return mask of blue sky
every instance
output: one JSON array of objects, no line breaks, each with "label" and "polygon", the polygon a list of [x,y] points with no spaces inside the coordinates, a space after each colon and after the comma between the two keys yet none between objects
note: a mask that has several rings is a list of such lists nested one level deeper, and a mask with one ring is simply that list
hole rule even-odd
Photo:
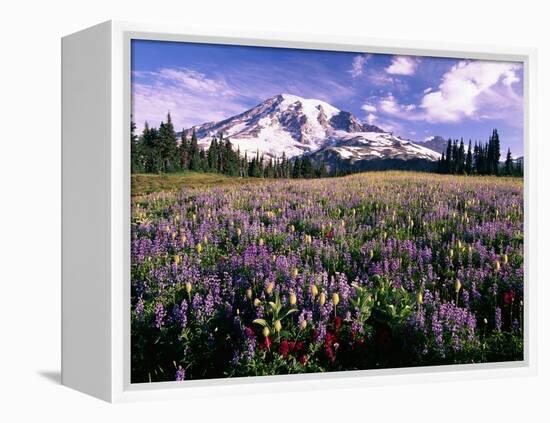
[{"label": "blue sky", "polygon": [[503,150],[510,147],[514,156],[523,155],[523,67],[517,63],[411,56],[234,46],[157,41],[133,40],[132,45],[132,114],[140,131],[145,121],[157,127],[169,110],[177,130],[206,122],[221,120],[250,108],[270,97],[282,93],[323,100],[342,110],[350,111],[359,119],[411,140],[423,140],[433,135],[486,141],[494,127],[499,130]]}]

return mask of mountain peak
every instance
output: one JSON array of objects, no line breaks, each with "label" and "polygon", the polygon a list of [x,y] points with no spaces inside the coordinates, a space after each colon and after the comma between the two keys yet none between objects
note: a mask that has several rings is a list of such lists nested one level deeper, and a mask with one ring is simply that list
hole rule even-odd
[{"label": "mountain peak", "polygon": [[322,110],[324,111],[326,115],[334,115],[340,112],[339,109],[324,101],[319,99],[309,98],[305,98],[295,95],[287,93],[282,93],[272,98],[277,99],[283,107],[288,107],[297,103],[298,103],[305,109],[309,109],[313,112],[313,109]]},{"label": "mountain peak", "polygon": [[389,159],[407,160],[414,158],[430,161],[436,160],[437,156],[434,152],[388,133],[376,126],[363,123],[350,112],[341,110],[322,100],[303,98],[293,94],[281,93],[270,98],[250,109],[230,118],[218,122],[208,123],[194,127],[201,147],[208,148],[213,137],[221,135],[229,139],[235,148],[239,148],[241,152],[254,155],[258,152],[268,158],[279,158],[284,155],[288,158],[305,155],[324,156],[328,153],[332,158],[335,154],[343,160],[351,159],[356,162],[374,158],[384,160]]},{"label": "mountain peak", "polygon": [[441,154],[443,152],[446,150],[448,141],[442,137],[438,135],[434,135],[427,138],[423,141],[418,143],[421,145]]}]

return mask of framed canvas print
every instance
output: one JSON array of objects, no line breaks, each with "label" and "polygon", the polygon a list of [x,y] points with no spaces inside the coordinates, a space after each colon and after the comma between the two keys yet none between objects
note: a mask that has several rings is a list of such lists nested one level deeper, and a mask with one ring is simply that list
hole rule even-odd
[{"label": "framed canvas print", "polygon": [[530,374],[535,370],[534,257],[530,253],[535,215],[532,121],[534,52],[526,50],[284,34],[226,34],[149,25],[108,22],[63,38],[63,384],[110,401],[173,397],[230,392],[295,389]]}]

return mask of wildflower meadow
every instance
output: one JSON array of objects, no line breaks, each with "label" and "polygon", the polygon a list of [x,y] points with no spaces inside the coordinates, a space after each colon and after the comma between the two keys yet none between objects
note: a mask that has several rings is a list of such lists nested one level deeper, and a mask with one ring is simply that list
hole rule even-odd
[{"label": "wildflower meadow", "polygon": [[519,178],[484,176],[475,177],[406,172],[371,172],[336,178],[259,180],[219,186],[199,186],[139,195],[132,198],[131,279],[131,378],[133,383],[269,375],[523,360],[523,220],[523,181]]}]

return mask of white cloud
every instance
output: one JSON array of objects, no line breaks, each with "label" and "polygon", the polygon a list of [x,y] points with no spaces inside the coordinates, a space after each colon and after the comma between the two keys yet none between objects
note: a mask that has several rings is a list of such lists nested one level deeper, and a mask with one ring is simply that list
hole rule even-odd
[{"label": "white cloud", "polygon": [[364,66],[368,60],[370,56],[368,55],[362,54],[354,57],[352,63],[352,67],[350,71],[349,71],[351,74],[353,78],[355,78],[363,74]]},{"label": "white cloud", "polygon": [[391,63],[385,70],[388,74],[403,75],[413,75],[415,72],[418,63],[417,59],[407,56],[394,56]]},{"label": "white cloud", "polygon": [[503,79],[503,81],[504,85],[509,86],[515,83],[520,81],[519,77],[517,75],[514,70],[509,70],[505,75]]},{"label": "white cloud", "polygon": [[406,120],[413,121],[424,120],[430,122],[460,122],[466,119],[506,119],[509,123],[521,125],[521,120],[523,104],[523,96],[515,90],[514,84],[520,81],[519,73],[521,69],[520,64],[478,61],[461,61],[444,74],[440,84],[435,90],[431,88],[424,90],[424,94],[418,104],[400,104],[397,98],[390,92],[379,100],[377,109],[387,115]]},{"label": "white cloud", "polygon": [[373,125],[378,118],[374,113],[369,113],[367,116],[366,120],[369,125]]},{"label": "white cloud", "polygon": [[511,86],[520,80],[516,72],[520,65],[509,63],[471,61],[461,61],[450,69],[447,73],[443,75],[442,81],[437,90],[426,94],[422,99],[420,106],[425,110],[427,120],[434,122],[457,122],[466,117],[474,118],[478,114],[493,115],[492,111],[496,111],[511,107],[522,102],[522,98],[514,93]]},{"label": "white cloud", "polygon": [[411,113],[418,108],[415,104],[401,105],[391,92],[389,93],[379,101],[379,108],[387,114],[406,119],[411,120],[421,119],[420,115]]},{"label": "white cloud", "polygon": [[380,109],[386,113],[390,114],[394,114],[398,113],[399,109],[397,101],[394,96],[390,93],[385,97],[384,97],[380,100],[379,105]]},{"label": "white cloud", "polygon": [[366,103],[361,106],[361,109],[369,113],[373,113],[377,111],[377,108],[373,105],[369,103]]}]

